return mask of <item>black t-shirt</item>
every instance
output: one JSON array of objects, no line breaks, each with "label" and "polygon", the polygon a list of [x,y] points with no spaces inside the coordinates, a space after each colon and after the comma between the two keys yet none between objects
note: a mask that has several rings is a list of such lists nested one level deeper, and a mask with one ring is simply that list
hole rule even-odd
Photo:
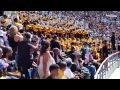
[{"label": "black t-shirt", "polygon": [[52,76],[48,76],[46,79],[53,79]]},{"label": "black t-shirt", "polygon": [[59,48],[60,50],[60,45],[57,41],[53,40],[51,40],[50,45],[52,51],[54,48]]},{"label": "black t-shirt", "polygon": [[69,51],[67,54],[67,56],[69,56],[73,53],[75,52],[73,51]]},{"label": "black t-shirt", "polygon": [[32,55],[32,54],[30,50],[31,50],[32,43],[31,45],[30,42],[31,41],[21,41],[23,42],[19,42],[18,45],[17,52],[18,64],[23,66],[27,67],[31,66],[32,62],[32,58],[33,60]]},{"label": "black t-shirt", "polygon": [[17,47],[18,51],[18,57],[22,58],[27,59],[29,58],[30,60],[31,56],[30,50],[31,46],[29,45],[31,45],[29,41],[23,41],[18,43],[18,49]]},{"label": "black t-shirt", "polygon": [[16,51],[17,49],[18,42],[15,42],[14,38],[12,38],[8,36],[8,41],[10,46],[12,47],[13,51]]},{"label": "black t-shirt", "polygon": [[15,58],[16,53],[18,44],[18,42],[16,42],[15,43],[14,38],[8,36],[8,42],[10,47],[12,48],[13,52],[12,56],[8,59],[12,60],[16,59]]}]

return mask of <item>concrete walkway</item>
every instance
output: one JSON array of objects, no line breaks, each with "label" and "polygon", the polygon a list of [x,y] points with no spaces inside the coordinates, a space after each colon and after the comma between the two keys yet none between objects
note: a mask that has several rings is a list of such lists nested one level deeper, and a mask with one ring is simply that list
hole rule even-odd
[{"label": "concrete walkway", "polygon": [[120,68],[117,68],[112,74],[109,79],[120,79]]}]

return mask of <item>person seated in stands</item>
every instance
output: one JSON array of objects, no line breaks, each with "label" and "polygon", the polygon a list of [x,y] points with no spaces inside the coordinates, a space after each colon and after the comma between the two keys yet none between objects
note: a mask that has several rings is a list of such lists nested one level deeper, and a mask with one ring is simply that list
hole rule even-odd
[{"label": "person seated in stands", "polygon": [[70,68],[73,74],[74,74],[74,78],[72,79],[80,79],[81,78],[79,68],[78,70],[77,65],[73,63]]},{"label": "person seated in stands", "polygon": [[13,60],[12,61],[8,59],[11,57],[12,53],[13,52],[11,47],[5,47],[3,50],[3,58],[1,58],[5,61],[4,62],[9,64],[9,65],[7,69],[7,71],[12,72],[17,70],[16,62],[17,61]]},{"label": "person seated in stands", "polygon": [[5,74],[7,74],[7,69],[9,65],[6,61],[4,61],[2,57],[3,57],[3,51],[0,47],[0,61],[1,65],[5,66],[3,68],[4,75]]},{"label": "person seated in stands", "polygon": [[90,75],[90,79],[94,79],[94,76],[96,72],[96,68],[94,64],[92,62],[88,62],[90,63],[84,64],[84,68],[85,66],[89,71]]},{"label": "person seated in stands", "polygon": [[76,51],[75,48],[75,46],[71,46],[71,50],[68,52],[67,56],[69,56]]},{"label": "person seated in stands", "polygon": [[65,74],[68,79],[73,79],[75,76],[71,70],[70,67],[71,69],[72,63],[72,62],[68,60],[66,61],[67,65],[67,66],[65,70]]},{"label": "person seated in stands", "polygon": [[7,41],[6,39],[5,41],[6,34],[7,33],[2,30],[0,30],[0,47],[3,48],[6,46],[10,46],[9,45]]},{"label": "person seated in stands", "polygon": [[[83,62],[80,62],[80,66],[81,78],[84,79],[90,79],[91,77],[91,73],[87,67],[87,65]],[[86,65],[86,67],[84,66]]]},{"label": "person seated in stands", "polygon": [[62,61],[63,57],[61,56],[60,51],[58,48],[54,48],[53,50],[54,54],[54,57],[55,61],[57,64]]},{"label": "person seated in stands", "polygon": [[63,61],[59,63],[59,67],[60,67],[58,75],[58,77],[56,78],[61,79],[67,79],[67,76],[65,74],[65,70],[67,66],[66,62],[64,61]]},{"label": "person seated in stands", "polygon": [[5,74],[5,69],[7,66],[5,63],[0,60],[0,79],[20,79],[18,78],[12,74],[8,73],[7,74],[7,70]]},{"label": "person seated in stands", "polygon": [[59,42],[58,41],[57,42],[58,38],[57,35],[53,36],[53,38],[50,42],[50,46],[52,51],[54,48],[58,48],[61,49]]},{"label": "person seated in stands", "polygon": [[80,68],[80,66],[77,55],[77,52],[73,53],[70,55],[70,59],[71,58],[73,63],[77,65],[77,68]]},{"label": "person seated in stands", "polygon": [[96,69],[98,69],[100,65],[100,57],[99,53],[95,50],[93,50],[89,56],[90,62],[94,63],[92,64],[95,65]]},{"label": "person seated in stands", "polygon": [[50,72],[50,76],[49,76],[45,79],[59,79],[57,78],[59,71],[59,65],[56,64],[52,64],[49,68]]},{"label": "person seated in stands", "polygon": [[102,55],[101,59],[101,62],[105,60],[108,56],[108,47],[106,39],[104,42],[103,40],[103,47],[101,49],[101,55],[102,53],[101,57]]},{"label": "person seated in stands", "polygon": [[0,79],[17,79],[15,76],[8,73],[7,69],[9,65],[8,63],[7,63],[2,59],[3,53],[2,49],[0,47]]},{"label": "person seated in stands", "polygon": [[[38,71],[37,73],[37,68],[38,64],[37,66],[38,62],[38,59],[37,61],[39,54],[39,52],[37,51],[35,51],[31,49],[31,53],[33,54],[33,59],[32,68],[30,69],[31,71],[31,77],[32,79],[36,79],[39,78]],[[38,46],[38,43],[39,39],[36,35],[32,37],[31,44],[35,46]]]}]

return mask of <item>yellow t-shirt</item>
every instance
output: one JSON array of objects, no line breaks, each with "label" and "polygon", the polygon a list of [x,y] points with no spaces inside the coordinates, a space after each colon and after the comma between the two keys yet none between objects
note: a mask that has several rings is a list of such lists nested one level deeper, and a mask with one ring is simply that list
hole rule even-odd
[{"label": "yellow t-shirt", "polygon": [[58,76],[57,78],[60,79],[67,79],[67,78],[64,73],[64,71],[60,70],[59,69]]},{"label": "yellow t-shirt", "polygon": [[19,26],[21,24],[17,22],[14,23],[15,26]]},{"label": "yellow t-shirt", "polygon": [[72,40],[72,39],[70,38],[68,39],[71,44]]},{"label": "yellow t-shirt", "polygon": [[38,26],[37,25],[33,25],[33,30],[34,32],[38,32]]},{"label": "yellow t-shirt", "polygon": [[98,53],[96,53],[96,57],[99,58],[100,58],[100,54]]},{"label": "yellow t-shirt", "polygon": [[26,30],[28,30],[33,27],[30,25],[26,25]]},{"label": "yellow t-shirt", "polygon": [[6,19],[2,18],[1,21],[2,24],[6,22]]},{"label": "yellow t-shirt", "polygon": [[6,79],[6,76],[2,76],[1,78],[0,76],[0,79]]}]

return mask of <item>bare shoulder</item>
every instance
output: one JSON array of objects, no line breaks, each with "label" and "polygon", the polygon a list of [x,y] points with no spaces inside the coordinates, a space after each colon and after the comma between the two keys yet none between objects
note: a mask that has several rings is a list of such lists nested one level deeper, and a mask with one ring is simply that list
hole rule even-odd
[{"label": "bare shoulder", "polygon": [[48,50],[45,54],[44,52],[44,56],[46,57],[50,57],[50,52]]}]

